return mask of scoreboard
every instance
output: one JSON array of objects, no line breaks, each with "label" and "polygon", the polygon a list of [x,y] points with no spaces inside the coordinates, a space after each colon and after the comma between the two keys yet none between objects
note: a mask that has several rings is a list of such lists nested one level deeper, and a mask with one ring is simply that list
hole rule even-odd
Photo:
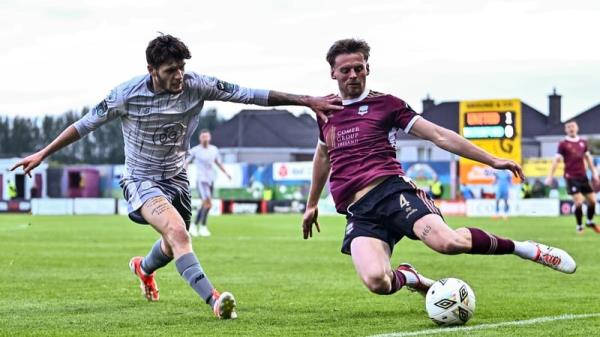
[{"label": "scoreboard", "polygon": [[474,111],[464,113],[464,119],[463,136],[468,139],[513,139],[515,135],[514,122],[514,111],[505,111],[501,112],[495,111]]},{"label": "scoreboard", "polygon": [[[507,100],[493,100],[461,101],[459,105],[459,130],[461,135],[473,143],[495,156],[521,162],[521,102],[517,99],[509,99]],[[459,164],[460,170],[460,183],[465,184],[488,184],[494,181],[492,169],[484,165],[468,159],[460,158]]]}]

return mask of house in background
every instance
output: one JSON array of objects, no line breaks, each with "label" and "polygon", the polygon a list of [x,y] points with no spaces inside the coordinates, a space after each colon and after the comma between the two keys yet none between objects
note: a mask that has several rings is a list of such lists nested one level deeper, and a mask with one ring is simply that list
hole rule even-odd
[{"label": "house in background", "polygon": [[[564,127],[561,118],[561,96],[554,91],[549,97],[549,112],[547,116],[524,102],[521,102],[522,124],[522,158],[537,157],[553,157],[556,153],[558,142],[564,138]],[[453,154],[438,148],[430,142],[399,132],[397,136],[397,156],[401,162],[412,161],[449,161],[455,159]],[[459,101],[436,103],[429,96],[422,101],[423,107],[421,115],[429,121],[459,133]],[[581,136],[587,139],[591,138],[600,139],[600,104],[571,118],[578,122]]]},{"label": "house in background", "polygon": [[46,187],[48,178],[47,176],[48,164],[43,162],[31,172],[32,178],[26,177],[21,168],[14,171],[10,171],[10,168],[16,163],[22,159],[20,158],[0,158],[0,200],[9,200],[8,185],[10,180],[15,185],[17,193],[16,199],[28,200],[32,198],[47,197],[47,191]]},{"label": "house in background", "polygon": [[219,147],[223,163],[242,162],[252,164],[257,164],[277,162],[312,161],[318,137],[318,128],[315,118],[306,113],[296,116],[286,110],[242,110],[231,119],[217,127],[212,133],[212,143]]},{"label": "house in background", "polygon": [[[558,142],[565,137],[564,130],[563,120],[561,123],[560,114],[561,109],[560,102],[561,96],[554,93],[550,96],[550,111],[549,122],[545,133],[537,136],[536,139],[540,145],[540,157],[552,157],[556,154]],[[586,139],[594,138],[595,139],[600,139],[600,104],[599,104],[571,118],[577,122],[579,127],[579,135]]]}]

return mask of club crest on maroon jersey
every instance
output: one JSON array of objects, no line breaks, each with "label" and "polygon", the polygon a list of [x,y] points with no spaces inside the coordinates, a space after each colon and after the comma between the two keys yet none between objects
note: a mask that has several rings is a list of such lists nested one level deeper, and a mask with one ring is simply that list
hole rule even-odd
[{"label": "club crest on maroon jersey", "polygon": [[362,116],[362,115],[366,115],[364,114],[368,113],[368,107],[370,106],[366,105],[361,105],[363,106],[360,106],[358,110],[358,114]]}]

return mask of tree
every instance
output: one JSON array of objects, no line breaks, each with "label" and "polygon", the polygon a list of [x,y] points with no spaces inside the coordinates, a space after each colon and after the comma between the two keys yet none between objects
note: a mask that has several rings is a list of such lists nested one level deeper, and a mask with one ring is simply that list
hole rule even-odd
[{"label": "tree", "polygon": [[40,139],[39,137],[38,148],[41,148],[52,141],[61,131],[60,127],[58,124],[58,119],[52,116],[44,116],[41,122]]},{"label": "tree", "polygon": [[[50,161],[62,164],[70,164],[77,163],[81,161],[81,153],[82,151],[80,142],[76,142],[60,150],[51,156]],[[54,136],[51,137],[50,141],[51,141],[67,128],[70,125],[79,119],[79,114],[74,111],[69,111],[64,114],[56,118],[55,123],[56,129],[57,131]]]},{"label": "tree", "polygon": [[[85,107],[80,112],[69,111],[59,116],[45,116],[41,118],[24,118],[16,117],[12,119],[0,117],[0,154],[8,156],[23,156],[38,151],[54,140],[64,130],[89,112],[89,108]],[[50,157],[51,164],[124,164],[124,142],[122,132],[122,125],[119,119],[107,123],[81,139],[57,152]],[[223,119],[219,117],[216,109],[211,108],[202,112],[198,118],[199,124],[192,137],[192,145],[198,144],[198,130],[205,129],[213,130],[222,123]]]},{"label": "tree", "polygon": [[7,155],[10,153],[10,146],[9,142],[10,136],[10,128],[9,119],[7,118],[1,118],[0,116],[0,154]]},{"label": "tree", "polygon": [[194,132],[191,139],[190,145],[193,146],[197,145],[199,142],[198,138],[200,130],[207,129],[212,132],[221,124],[225,121],[223,118],[219,116],[217,110],[214,108],[209,108],[202,111],[199,117],[199,122],[198,126]]},{"label": "tree", "polygon": [[39,130],[35,125],[34,121],[30,119],[15,117],[12,122],[8,144],[8,153],[17,156],[22,156],[30,153],[34,151],[37,139],[39,138]]}]

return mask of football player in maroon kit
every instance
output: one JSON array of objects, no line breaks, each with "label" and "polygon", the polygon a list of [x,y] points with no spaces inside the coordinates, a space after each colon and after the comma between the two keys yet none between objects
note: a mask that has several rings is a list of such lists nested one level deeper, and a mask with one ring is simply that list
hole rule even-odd
[{"label": "football player in maroon kit", "polygon": [[313,161],[312,183],[302,226],[305,240],[313,235],[313,223],[319,232],[317,203],[322,190],[328,178],[332,195],[338,212],[346,215],[347,223],[341,252],[350,255],[360,279],[371,292],[378,294],[393,294],[405,285],[410,290],[425,294],[433,282],[416,271],[410,264],[404,263],[395,269],[390,266],[390,259],[394,246],[405,236],[414,240],[420,240],[434,251],[445,254],[484,254],[488,255],[513,254],[565,273],[575,273],[576,264],[572,257],[563,250],[530,241],[515,241],[497,236],[477,228],[452,229],[446,223],[432,200],[405,175],[401,165],[396,159],[395,134],[398,129],[417,137],[431,141],[445,150],[488,165],[496,169],[507,169],[523,180],[522,168],[513,161],[495,157],[469,142],[454,132],[429,122],[417,114],[402,100],[394,96],[366,89],[366,79],[370,71],[368,61],[370,49],[365,41],[353,39],[336,41],[328,51],[327,60],[331,67],[331,78],[337,81],[344,109],[329,115],[327,123],[319,119],[320,136]]},{"label": "football player in maroon kit", "polygon": [[600,229],[595,224],[593,220],[595,213],[596,196],[588,178],[586,170],[586,162],[592,173],[592,180],[596,182],[599,180],[598,173],[594,165],[593,159],[588,149],[586,140],[582,139],[578,136],[578,125],[576,121],[572,120],[565,123],[565,129],[566,137],[559,142],[557,154],[553,162],[545,184],[550,185],[556,169],[561,159],[564,161],[564,177],[566,184],[567,192],[572,198],[574,204],[576,221],[577,224],[576,231],[579,234],[583,233],[584,228],[582,224],[583,213],[582,208],[584,201],[587,205],[587,217],[586,226],[592,228],[596,233],[600,233]]}]

